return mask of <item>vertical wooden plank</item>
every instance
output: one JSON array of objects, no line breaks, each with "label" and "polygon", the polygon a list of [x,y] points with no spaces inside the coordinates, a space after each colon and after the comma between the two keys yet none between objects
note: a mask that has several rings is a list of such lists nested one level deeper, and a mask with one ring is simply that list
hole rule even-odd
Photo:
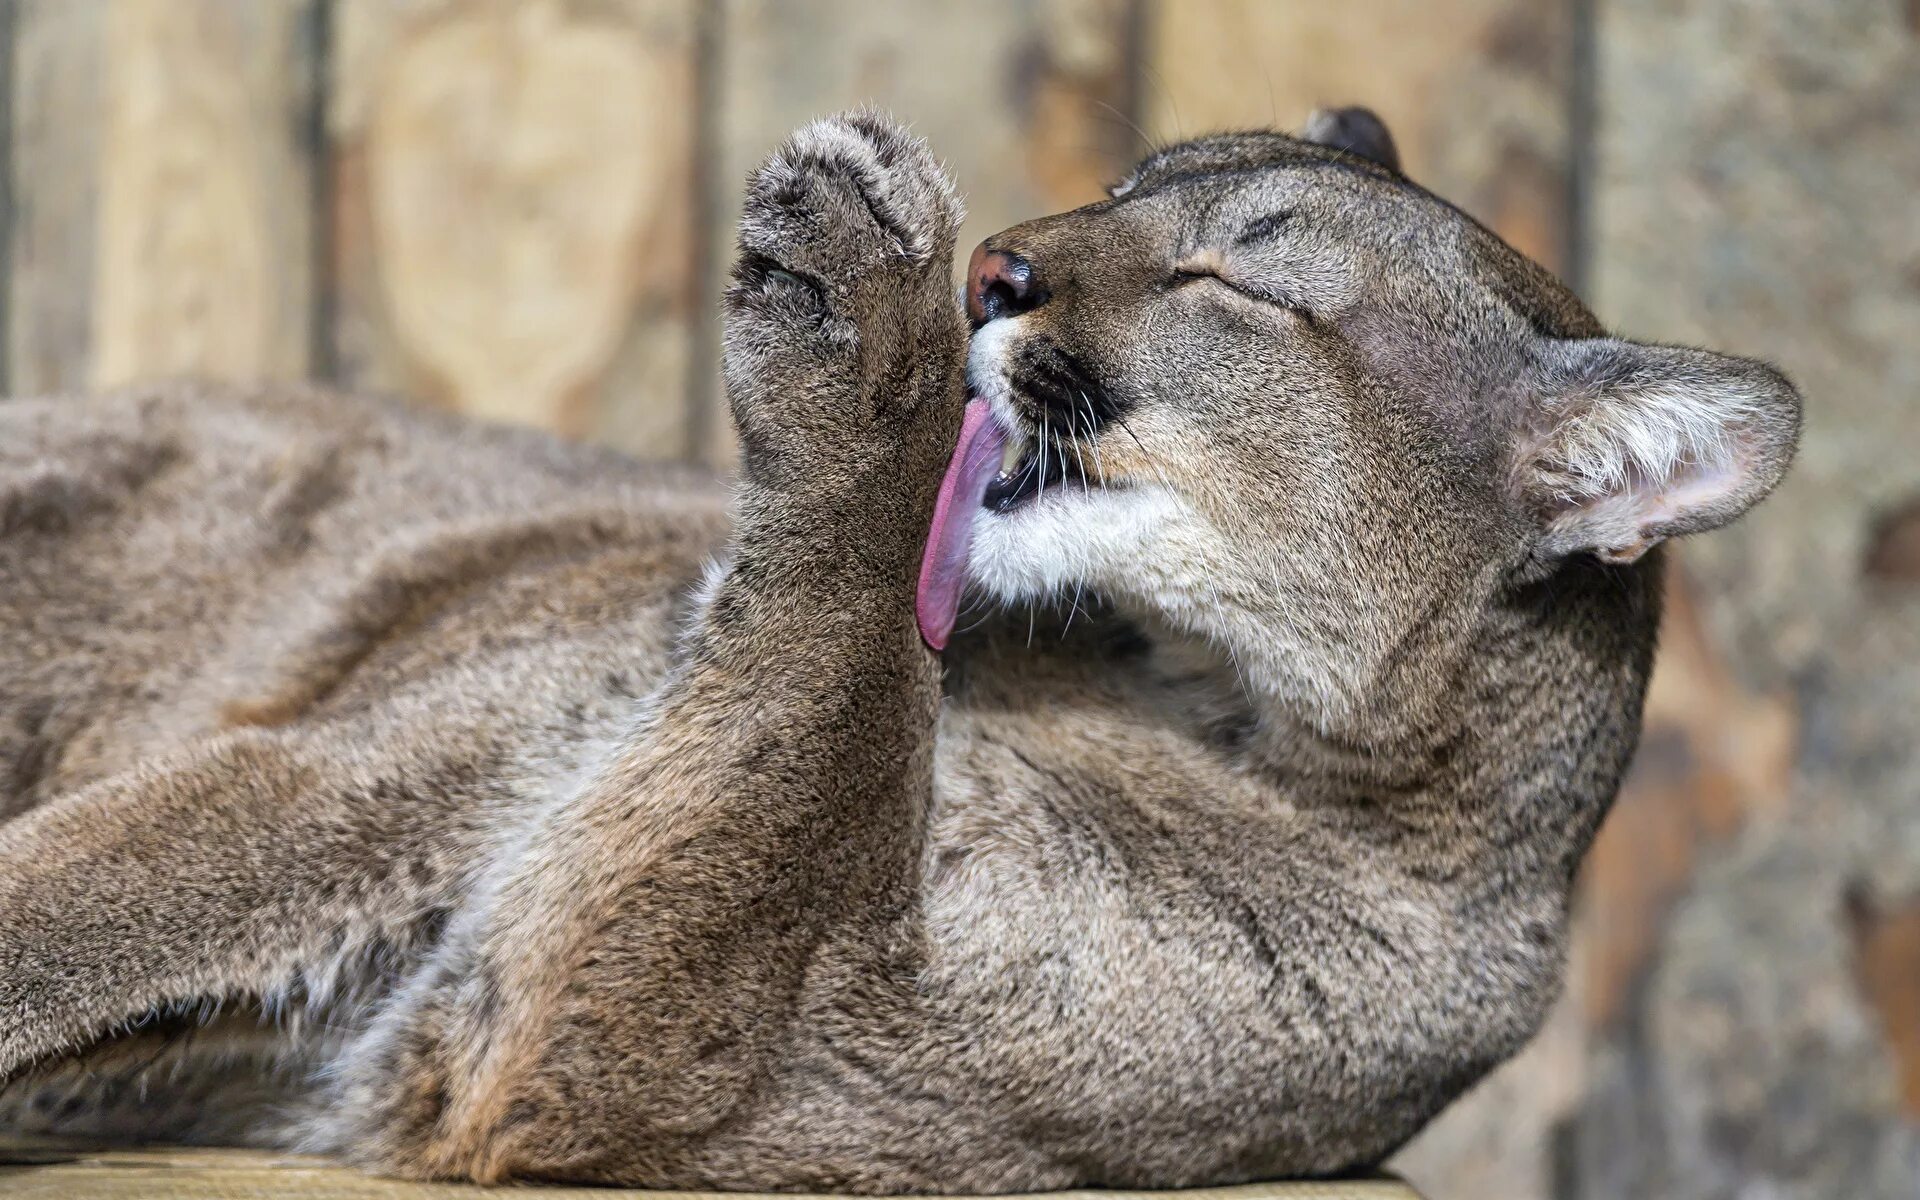
[{"label": "vertical wooden plank", "polygon": [[93,290],[96,312],[90,377],[97,386],[155,374],[198,373],[228,378],[301,377],[308,371],[312,295],[312,148],[301,139],[314,101],[315,68],[306,36],[314,9],[304,0],[117,0],[108,13]]},{"label": "vertical wooden plank", "polygon": [[14,393],[36,393],[84,385],[90,344],[98,131],[100,126],[104,6],[49,0],[16,0],[10,137],[13,210],[8,231],[8,387]]},{"label": "vertical wooden plank", "polygon": [[13,174],[14,49],[17,12],[16,0],[0,0],[0,399],[10,394],[11,367],[6,332],[9,328],[11,267],[9,262],[15,218],[12,188]]},{"label": "vertical wooden plank", "polygon": [[[792,128],[811,118],[872,101],[913,124],[955,173],[968,202],[969,218],[961,233],[962,252],[980,237],[1020,220],[1099,199],[1101,185],[1117,176],[1138,150],[1126,116],[1128,5],[1122,0],[1071,0],[1041,5],[1005,0],[956,5],[935,0],[906,0],[877,6],[864,0],[727,0],[721,11],[717,126],[718,184],[709,271],[723,272],[730,258],[741,180]],[[727,422],[716,414],[706,454],[719,462],[730,456]]]},{"label": "vertical wooden plank", "polygon": [[17,13],[9,342],[13,388],[31,391],[185,374],[239,379],[303,376],[308,366],[312,293],[310,152],[299,133],[314,102],[311,44],[312,0],[124,0],[90,5],[26,0]]},{"label": "vertical wooden plank", "polygon": [[692,205],[696,11],[692,0],[479,0],[341,0],[337,8],[328,131],[333,150],[334,353],[341,376],[354,383],[387,387],[487,419],[515,421],[599,439],[651,457],[677,457],[686,453],[692,281],[696,252]]},{"label": "vertical wooden plank", "polygon": [[1574,0],[1353,0],[1344,4],[1271,3],[1266,0],[1149,0],[1144,101],[1149,132],[1163,141],[1226,128],[1270,127],[1298,129],[1315,106],[1361,103],[1378,110],[1396,136],[1409,176],[1481,218],[1524,252],[1556,271],[1570,270],[1570,74],[1574,50]]}]

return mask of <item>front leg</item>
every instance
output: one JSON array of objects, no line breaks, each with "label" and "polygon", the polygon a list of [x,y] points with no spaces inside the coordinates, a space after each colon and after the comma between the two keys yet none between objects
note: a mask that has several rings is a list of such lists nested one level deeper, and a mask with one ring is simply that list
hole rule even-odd
[{"label": "front leg", "polygon": [[461,887],[459,873],[476,848],[460,831],[483,824],[443,790],[414,787],[446,764],[367,759],[345,766],[317,749],[270,731],[245,730],[190,748],[171,760],[97,782],[0,825],[0,1082],[151,1016],[247,996],[264,1002],[321,1001],[357,962],[423,945]]},{"label": "front leg", "polygon": [[405,1174],[493,1179],[532,1177],[685,1186],[754,1179],[755,1163],[709,1161],[713,1139],[761,1109],[808,1006],[825,988],[908,989],[915,950],[912,921],[928,798],[939,667],[918,640],[911,610],[914,578],[942,465],[959,427],[963,334],[948,271],[959,206],[924,146],[870,115],[825,120],[798,133],[751,181],[727,312],[726,377],[745,457],[733,553],[688,632],[678,670],[589,785],[558,802],[499,870],[499,886],[359,1049],[323,1141]]}]

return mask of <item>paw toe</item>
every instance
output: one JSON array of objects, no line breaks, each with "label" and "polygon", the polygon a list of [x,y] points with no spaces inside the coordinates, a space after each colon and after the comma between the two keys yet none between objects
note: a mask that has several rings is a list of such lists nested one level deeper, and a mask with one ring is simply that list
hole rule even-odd
[{"label": "paw toe", "polygon": [[758,170],[750,184],[741,229],[742,249],[777,260],[784,267],[827,279],[856,273],[883,256],[925,260],[950,251],[961,208],[952,184],[923,142],[881,115],[865,110],[812,122],[798,131]]}]

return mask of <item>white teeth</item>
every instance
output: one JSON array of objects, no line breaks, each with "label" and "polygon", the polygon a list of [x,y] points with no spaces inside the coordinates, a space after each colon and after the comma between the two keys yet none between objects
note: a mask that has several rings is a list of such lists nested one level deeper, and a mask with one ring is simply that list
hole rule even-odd
[{"label": "white teeth", "polygon": [[1026,439],[1022,437],[1009,437],[1004,445],[1000,471],[1001,475],[1012,475],[1019,465],[1026,452]]}]

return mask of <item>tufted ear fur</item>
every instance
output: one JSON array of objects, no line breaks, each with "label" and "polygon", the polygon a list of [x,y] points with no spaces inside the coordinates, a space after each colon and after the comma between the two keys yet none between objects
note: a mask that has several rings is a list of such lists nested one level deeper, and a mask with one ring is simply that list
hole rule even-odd
[{"label": "tufted ear fur", "polygon": [[1544,520],[1542,551],[1554,556],[1590,551],[1608,562],[1630,563],[1665,538],[1713,529],[1735,519],[1771,491],[1790,463],[1800,430],[1801,406],[1796,390],[1780,373],[1763,363],[1696,350],[1597,338],[1542,341],[1536,391],[1521,429],[1514,460],[1516,488]]},{"label": "tufted ear fur", "polygon": [[1402,169],[1394,140],[1381,118],[1370,109],[1358,105],[1340,108],[1315,110],[1309,118],[1303,135],[1305,140],[1370,159],[1395,171]]}]

